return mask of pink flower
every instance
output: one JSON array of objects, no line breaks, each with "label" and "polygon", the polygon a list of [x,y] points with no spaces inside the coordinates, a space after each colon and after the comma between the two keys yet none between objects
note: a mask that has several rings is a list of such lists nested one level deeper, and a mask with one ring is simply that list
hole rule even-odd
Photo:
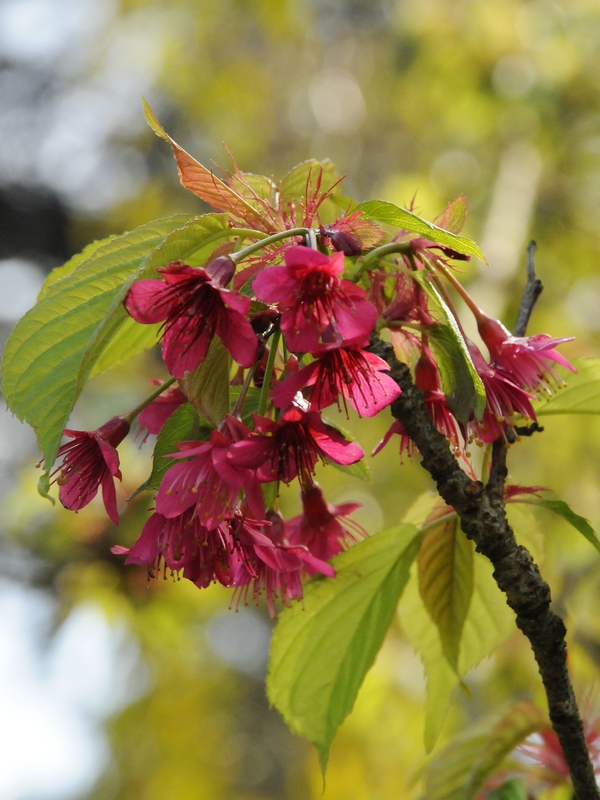
[{"label": "pink flower", "polygon": [[224,288],[231,278],[234,268],[233,263],[228,257],[220,257],[204,268],[193,268],[181,262],[173,262],[158,270],[165,280],[148,279],[134,282],[125,300],[126,311],[137,321],[143,324],[165,322],[162,346],[163,357],[168,370],[177,378],[182,378],[186,372],[195,370],[204,358],[215,333],[219,335],[233,359],[243,367],[249,367],[254,363],[257,352],[257,340],[251,325],[246,318],[250,305],[250,298]]},{"label": "pink flower", "polygon": [[280,326],[289,349],[294,352],[309,352],[316,348],[323,333],[330,331],[337,341],[369,336],[374,327],[377,317],[377,310],[366,298],[366,292],[349,281],[338,278],[344,267],[344,257],[342,251],[329,257],[315,250],[300,245],[284,251],[285,265],[267,268],[256,277],[252,285],[257,298],[268,303],[277,303],[282,313]]},{"label": "pink flower", "polygon": [[168,456],[180,461],[167,470],[161,482],[156,498],[156,511],[168,518],[174,518],[193,506],[202,525],[209,529],[217,528],[221,522],[234,516],[237,510],[237,501],[241,488],[245,490],[246,499],[254,515],[260,517],[264,513],[261,488],[251,470],[235,466],[227,457],[227,451],[234,440],[249,434],[250,430],[229,415],[220,430],[212,432],[208,442],[182,442],[177,445],[179,452]]},{"label": "pink flower", "polygon": [[227,454],[232,464],[256,470],[257,477],[262,482],[282,481],[288,485],[298,474],[302,483],[310,483],[318,457],[324,460],[328,458],[339,464],[349,465],[360,460],[365,454],[358,445],[347,440],[339,431],[323,422],[318,412],[306,412],[294,405],[283,414],[279,423],[254,414],[255,427],[259,432],[232,445]]},{"label": "pink flower", "polygon": [[272,391],[271,396],[276,406],[285,407],[291,404],[297,392],[306,387],[311,387],[310,402],[310,410],[319,410],[339,402],[340,394],[343,398],[343,405],[347,412],[346,400],[361,416],[372,417],[400,396],[401,390],[393,379],[387,373],[389,367],[383,359],[351,342],[347,342],[343,348],[335,345],[322,345],[313,352],[316,360],[284,380]]},{"label": "pink flower", "polygon": [[231,559],[232,543],[227,524],[211,530],[202,525],[191,507],[174,518],[168,518],[159,513],[153,513],[144,526],[138,539],[130,549],[115,545],[111,550],[114,554],[127,556],[125,564],[147,565],[149,578],[159,576],[162,565],[173,573],[182,571],[183,577],[189,579],[200,588],[204,588],[216,581],[225,586],[232,586],[233,572]]},{"label": "pink flower", "polygon": [[[145,408],[138,416],[138,423],[141,428],[145,429],[151,434],[159,434],[164,424],[179,406],[187,402],[187,397],[177,385],[173,385],[160,395]],[[152,383],[159,385],[158,381]]]},{"label": "pink flower", "polygon": [[474,420],[468,423],[467,429],[474,431],[477,438],[484,442],[492,442],[504,436],[505,427],[513,427],[515,414],[519,414],[526,419],[535,420],[536,416],[531,404],[532,396],[516,385],[498,370],[487,364],[477,347],[472,342],[466,341],[475,367],[482,380],[486,393],[486,406],[481,423]]},{"label": "pink flower", "polygon": [[[287,522],[285,527],[287,539],[290,544],[306,547],[311,555],[321,560],[326,561],[343,550],[348,540],[367,535],[358,524],[345,518],[360,507],[361,503],[349,503],[334,505],[326,503],[321,489],[314,484],[311,488],[302,490],[301,497],[303,513]],[[338,518],[344,519],[347,526],[352,528],[352,533],[339,522]],[[309,565],[306,570],[310,574],[314,574]]]},{"label": "pink flower", "polygon": [[274,601],[278,599],[286,606],[292,601],[301,599],[303,595],[303,578],[308,574],[313,575],[318,572],[329,577],[335,577],[335,571],[333,567],[310,553],[306,546],[293,546],[286,538],[286,526],[280,514],[273,513],[269,522],[256,522],[246,518],[235,534],[240,546],[233,556],[237,561],[237,567],[234,566],[234,583],[236,587],[237,603],[242,599],[246,602],[250,586],[254,600],[258,604],[261,595],[265,593],[271,618],[275,616]]},{"label": "pink flower", "polygon": [[53,474],[58,476],[55,480],[60,485],[59,494],[60,501],[66,508],[76,511],[88,505],[96,495],[101,485],[103,501],[108,515],[114,524],[118,524],[119,518],[117,510],[114,478],[122,479],[119,467],[119,459],[116,448],[130,431],[130,424],[125,418],[118,416],[111,419],[97,430],[90,432],[67,429],[63,433],[74,440],[61,446],[57,454],[57,458],[63,458],[62,464]]},{"label": "pink flower", "polygon": [[480,313],[478,317],[478,330],[489,351],[491,364],[502,372],[515,384],[538,395],[542,393],[551,394],[555,386],[561,386],[565,383],[552,365],[558,364],[573,372],[577,371],[554,347],[565,342],[572,341],[574,337],[552,338],[546,334],[539,334],[528,337],[515,337],[497,320]]}]

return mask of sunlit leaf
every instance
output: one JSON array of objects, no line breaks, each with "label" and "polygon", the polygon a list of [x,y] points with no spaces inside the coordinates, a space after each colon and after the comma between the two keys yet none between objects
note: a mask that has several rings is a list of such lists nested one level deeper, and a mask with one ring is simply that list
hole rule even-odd
[{"label": "sunlit leaf", "polygon": [[101,374],[107,370],[125,363],[135,356],[153,347],[158,341],[162,324],[142,325],[131,318],[127,317],[99,356],[90,374],[91,377]]},{"label": "sunlit leaf", "polygon": [[474,256],[487,263],[485,258],[479,247],[473,242],[467,238],[459,236],[436,225],[422,218],[410,211],[387,201],[377,200],[372,200],[360,204],[355,208],[366,214],[369,218],[378,222],[395,226],[404,230],[418,234],[430,240],[448,247],[455,251],[464,255]]},{"label": "sunlit leaf", "polygon": [[476,371],[461,334],[455,330],[453,326],[446,324],[434,324],[426,327],[426,331],[439,368],[443,391],[446,395],[449,408],[457,419],[464,424],[467,423],[472,412],[480,419],[485,408],[485,391],[481,379]]},{"label": "sunlit leaf", "polygon": [[272,207],[277,201],[277,185],[268,177],[251,173],[237,173],[232,176],[231,181],[232,188],[248,203],[259,212],[263,211],[265,204]]},{"label": "sunlit leaf", "polygon": [[547,400],[535,405],[536,415],[565,414],[600,414],[600,359],[584,358],[575,358],[572,363],[578,372],[574,374],[565,370],[561,371],[565,378],[567,386],[559,389]]},{"label": "sunlit leaf", "polygon": [[110,243],[116,236],[112,235],[101,240],[98,240],[88,244],[82,251],[74,255],[63,265],[55,268],[48,274],[42,286],[38,295],[38,301],[44,297],[50,287],[69,275],[74,271],[83,263],[89,260],[98,249]]},{"label": "sunlit leaf", "polygon": [[[407,586],[400,603],[399,616],[402,627],[411,644],[419,654],[423,663],[427,680],[427,701],[425,721],[424,742],[427,752],[433,748],[441,731],[449,706],[451,694],[465,674],[504,642],[514,627],[514,616],[505,601],[492,576],[492,565],[484,558],[475,552],[473,564],[473,594],[463,626],[457,671],[451,667],[444,653],[438,627],[433,624],[419,591],[416,563],[413,567],[414,574]],[[418,497],[405,518],[416,524],[424,524],[440,498],[426,493]]]},{"label": "sunlit leaf", "polygon": [[422,599],[432,619],[437,626],[444,654],[452,667],[457,670],[459,652],[463,629],[473,593],[473,546],[460,529],[458,518],[453,517],[428,530],[423,539],[417,560],[419,577],[419,586]]},{"label": "sunlit leaf", "polygon": [[281,196],[286,199],[299,200],[303,202],[318,188],[319,194],[330,191],[335,188],[341,193],[341,177],[332,162],[327,159],[321,161],[310,159],[294,167],[281,181]]},{"label": "sunlit leaf", "polygon": [[226,184],[215,176],[212,172],[197,161],[175,142],[165,131],[156,118],[147,102],[143,100],[145,117],[152,130],[161,138],[170,144],[175,156],[180,182],[184,188],[188,189],[210,205],[214,210],[226,212],[247,223],[255,226],[260,230],[264,230],[265,222],[250,204]]},{"label": "sunlit leaf", "polygon": [[278,709],[291,729],[311,741],[318,748],[322,769],[326,768],[329,748],[339,726],[352,709],[360,686],[382,643],[409,575],[410,566],[416,554],[420,537],[417,529],[412,525],[402,524],[362,541],[332,560],[337,574],[334,579],[314,579],[306,586],[304,602],[283,611],[273,635],[267,689],[270,702]]},{"label": "sunlit leaf", "polygon": [[460,233],[465,224],[467,213],[467,205],[465,195],[460,195],[448,204],[438,219],[440,228],[456,234]]},{"label": "sunlit leaf", "polygon": [[497,769],[516,746],[532,733],[548,727],[547,717],[532,701],[520,701],[511,705],[500,714],[478,723],[459,734],[430,761],[425,772],[425,789],[424,800],[471,800],[475,798],[487,779]]},{"label": "sunlit leaf", "polygon": [[534,496],[529,496],[520,502],[526,503],[544,508],[551,511],[565,520],[584,536],[597,551],[600,552],[600,541],[589,521],[585,518],[575,513],[565,501],[556,499],[552,499],[538,498]]},{"label": "sunlit leaf", "polygon": [[206,357],[195,371],[186,373],[181,383],[184,392],[199,414],[205,418],[215,427],[219,425],[230,410],[230,355],[219,338],[215,337],[211,343]]},{"label": "sunlit leaf", "polygon": [[151,260],[150,253],[162,244],[168,235],[185,224],[187,217],[181,215],[149,223],[113,239],[92,251],[88,259],[79,263],[75,270],[47,288],[41,301],[19,321],[7,343],[3,363],[3,389],[6,401],[15,414],[34,428],[45,460],[46,472],[40,483],[40,492],[47,493],[48,475],[55,458],[67,420],[89,374],[99,356],[127,316],[122,302],[133,280]]}]

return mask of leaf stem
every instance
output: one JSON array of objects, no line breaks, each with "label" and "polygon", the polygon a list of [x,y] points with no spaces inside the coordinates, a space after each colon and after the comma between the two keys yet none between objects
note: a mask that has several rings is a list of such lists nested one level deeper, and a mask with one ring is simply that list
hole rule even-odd
[{"label": "leaf stem", "polygon": [[176,382],[176,378],[172,377],[159,386],[156,390],[124,417],[130,424],[143,410],[167,389]]},{"label": "leaf stem", "polygon": [[295,236],[307,236],[311,229],[304,227],[282,231],[272,235],[264,237],[261,241],[254,243],[239,251],[230,255],[233,260],[238,263],[249,256],[256,251],[266,247],[281,240]]},{"label": "leaf stem", "polygon": [[389,254],[396,253],[410,253],[412,249],[410,241],[406,242],[391,242],[376,248],[371,251],[358,262],[353,270],[349,273],[348,278],[353,281],[360,277],[367,267],[379,259]]},{"label": "leaf stem", "polygon": [[260,416],[264,416],[266,411],[271,380],[279,342],[282,332],[278,330],[272,334],[269,345],[270,349],[264,376],[259,404],[258,413]]}]

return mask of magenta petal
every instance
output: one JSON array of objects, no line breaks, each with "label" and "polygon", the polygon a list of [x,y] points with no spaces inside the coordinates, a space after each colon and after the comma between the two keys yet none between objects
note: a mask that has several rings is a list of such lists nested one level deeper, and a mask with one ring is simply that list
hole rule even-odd
[{"label": "magenta petal", "polygon": [[365,299],[357,299],[352,307],[341,303],[336,306],[334,314],[335,318],[336,328],[345,340],[352,339],[362,336],[369,336],[372,332],[375,326],[378,315],[376,308],[372,303]]},{"label": "magenta petal", "polygon": [[350,403],[361,416],[368,417],[374,416],[391,403],[402,393],[396,382],[389,375],[378,373],[368,380],[364,375],[359,377],[355,383],[351,384],[348,388],[347,396]]},{"label": "magenta petal", "polygon": [[292,274],[300,272],[317,270],[326,272],[331,275],[338,275],[343,271],[344,265],[344,258],[343,253],[338,252],[330,256],[327,256],[320,252],[304,246],[297,246],[287,249],[284,256],[286,265]]},{"label": "magenta petal", "polygon": [[364,452],[359,445],[346,439],[336,429],[331,429],[328,433],[324,433],[317,431],[313,431],[313,436],[319,448],[333,461],[341,465],[349,465],[355,463],[365,456]]},{"label": "magenta petal", "polygon": [[206,355],[212,338],[208,329],[204,329],[200,335],[193,339],[183,335],[179,325],[175,323],[169,327],[164,336],[162,344],[162,353],[166,368],[175,378],[182,379],[186,373],[194,371],[200,364]]},{"label": "magenta petal", "polygon": [[277,385],[270,395],[274,403],[277,407],[284,408],[291,405],[297,393],[305,386],[310,385],[310,381],[318,366],[318,361],[314,361],[296,373],[291,375]]},{"label": "magenta petal", "polygon": [[133,283],[125,299],[125,306],[130,316],[138,322],[144,324],[150,324],[163,321],[167,318],[170,308],[170,304],[161,302],[161,295],[165,294],[166,284],[163,280],[150,279],[142,280]]},{"label": "magenta petal", "polygon": [[254,280],[252,284],[253,291],[258,299],[266,303],[277,303],[286,300],[294,291],[296,286],[296,282],[290,275],[288,268],[285,266],[275,266],[262,270]]},{"label": "magenta petal", "polygon": [[224,321],[220,320],[217,326],[217,331],[230,355],[241,367],[249,367],[254,364],[257,354],[258,342],[252,326],[247,319],[236,311],[229,310]]},{"label": "magenta petal", "polygon": [[159,554],[159,538],[165,525],[166,520],[162,515],[155,513],[147,520],[144,526],[139,537],[130,550],[125,563],[129,564],[148,565],[154,563]]},{"label": "magenta petal", "polygon": [[196,487],[199,470],[199,466],[196,460],[177,463],[168,469],[161,482],[156,497],[156,508],[159,513],[168,518],[177,517],[184,511],[194,505],[197,500],[197,494],[191,490]]},{"label": "magenta petal", "polygon": [[119,521],[116,498],[116,492],[113,477],[106,472],[101,481],[102,491],[102,496],[105,508],[108,515],[113,524],[118,525]]}]

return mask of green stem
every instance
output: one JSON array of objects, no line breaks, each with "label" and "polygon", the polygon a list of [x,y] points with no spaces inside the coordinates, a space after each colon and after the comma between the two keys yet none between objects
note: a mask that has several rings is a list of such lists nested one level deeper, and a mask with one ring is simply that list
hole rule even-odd
[{"label": "green stem", "polygon": [[269,344],[270,349],[265,372],[258,410],[259,415],[264,416],[266,411],[271,380],[279,343],[282,331],[278,330],[271,336]]},{"label": "green stem", "polygon": [[358,262],[355,267],[348,275],[348,279],[352,280],[356,280],[371,264],[389,254],[396,253],[408,253],[412,250],[410,242],[392,242],[381,246],[371,251]]},{"label": "green stem", "polygon": [[151,403],[167,389],[176,382],[176,378],[172,377],[166,381],[149,396],[137,406],[128,414],[124,418],[130,423]]},{"label": "green stem", "polygon": [[256,251],[266,247],[281,240],[295,236],[304,236],[308,234],[310,229],[305,227],[286,230],[263,238],[262,237],[261,241],[254,243],[236,253],[232,253],[230,257],[237,263],[238,263]]},{"label": "green stem", "polygon": [[482,315],[481,311],[467,291],[450,270],[440,263],[436,263],[434,268],[438,270],[453,286],[477,319],[478,321]]},{"label": "green stem", "polygon": [[232,416],[241,419],[241,410],[252,379],[256,368],[256,362],[248,371],[232,412]]}]

